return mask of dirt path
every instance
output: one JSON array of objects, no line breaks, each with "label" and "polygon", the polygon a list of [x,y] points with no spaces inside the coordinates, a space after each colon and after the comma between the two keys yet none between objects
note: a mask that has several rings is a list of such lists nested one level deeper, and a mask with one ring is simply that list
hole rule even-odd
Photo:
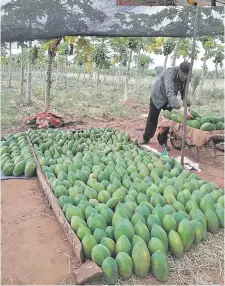
[{"label": "dirt path", "polygon": [[[53,212],[49,207],[37,179],[31,180],[14,180],[7,180],[2,182],[2,244],[1,242],[2,258],[1,260],[2,264],[2,284],[9,285],[30,285],[34,284],[45,285],[52,285],[68,283],[73,283],[74,278],[71,272],[74,266],[73,261],[73,252],[71,247],[61,229],[55,217]],[[69,265],[69,256],[71,256],[71,262]]]}]

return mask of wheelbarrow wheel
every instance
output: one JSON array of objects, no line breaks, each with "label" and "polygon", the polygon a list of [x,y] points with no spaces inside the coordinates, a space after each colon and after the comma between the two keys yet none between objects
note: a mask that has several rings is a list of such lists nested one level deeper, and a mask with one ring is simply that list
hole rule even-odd
[{"label": "wheelbarrow wheel", "polygon": [[182,138],[178,137],[174,132],[171,132],[170,136],[170,140],[171,144],[172,145],[174,149],[179,150],[181,150],[182,146]]},{"label": "wheelbarrow wheel", "polygon": [[215,146],[216,149],[220,151],[224,152],[224,142],[219,142],[221,143],[217,143]]}]

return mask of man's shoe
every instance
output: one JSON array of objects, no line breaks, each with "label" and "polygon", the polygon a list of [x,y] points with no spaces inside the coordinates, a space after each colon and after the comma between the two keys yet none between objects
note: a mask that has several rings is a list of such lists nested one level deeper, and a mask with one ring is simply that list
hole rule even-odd
[{"label": "man's shoe", "polygon": [[140,144],[140,145],[144,145],[148,144],[150,140],[147,140],[143,139],[143,140]]},{"label": "man's shoe", "polygon": [[170,147],[166,144],[165,144],[161,145],[161,146],[163,150],[167,149],[165,150],[170,151]]}]

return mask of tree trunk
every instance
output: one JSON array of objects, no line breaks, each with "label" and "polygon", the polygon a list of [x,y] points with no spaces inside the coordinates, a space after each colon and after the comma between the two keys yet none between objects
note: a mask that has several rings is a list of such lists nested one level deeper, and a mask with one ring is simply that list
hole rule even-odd
[{"label": "tree trunk", "polygon": [[82,66],[79,66],[78,76],[76,82],[78,82],[81,74],[81,70]]},{"label": "tree trunk", "polygon": [[165,58],[164,62],[164,66],[163,69],[166,69],[168,57],[168,55],[166,55]]},{"label": "tree trunk", "polygon": [[31,62],[30,55],[32,46],[32,42],[30,41],[29,40],[28,56],[27,74],[27,79],[26,96],[26,103],[29,104],[31,103]]},{"label": "tree trunk", "polygon": [[122,65],[122,70],[121,81],[123,84],[124,71],[124,65]]},{"label": "tree trunk", "polygon": [[139,71],[138,78],[138,85],[137,94],[139,97],[140,91],[140,82],[141,76],[143,72],[143,68],[142,67]]},{"label": "tree trunk", "polygon": [[84,83],[85,81],[86,69],[85,64],[84,66],[84,75],[83,73],[84,79]]},{"label": "tree trunk", "polygon": [[116,67],[114,64],[113,73],[113,90],[115,90],[115,77],[116,71]]},{"label": "tree trunk", "polygon": [[21,45],[21,63],[20,78],[20,86],[19,93],[18,104],[21,99],[22,93],[23,95],[23,91],[24,75],[24,42],[22,42]]},{"label": "tree trunk", "polygon": [[134,93],[135,98],[137,94],[135,93],[139,91],[137,89],[138,87],[138,82],[139,70],[139,66],[141,51],[141,47],[138,47],[137,60],[137,62],[135,74],[135,78]]},{"label": "tree trunk", "polygon": [[117,85],[117,89],[119,89],[121,84],[122,70],[122,63],[121,61],[119,67],[118,80]]},{"label": "tree trunk", "polygon": [[12,87],[11,83],[12,77],[12,54],[11,41],[9,44],[9,51],[8,66],[8,77],[9,75],[8,82],[8,88],[11,88]]},{"label": "tree trunk", "polygon": [[51,94],[50,91],[51,93],[52,76],[52,69],[53,57],[51,53],[52,52],[48,52],[48,57],[47,68],[46,81],[45,98],[45,106],[46,110],[49,109],[50,109],[50,105],[51,97],[50,99]]},{"label": "tree trunk", "polygon": [[56,90],[58,84],[58,80],[59,66],[59,57],[57,57],[56,64],[56,69],[55,84],[55,88],[54,89]]},{"label": "tree trunk", "polygon": [[68,68],[67,61],[67,54],[65,57],[65,86],[67,89],[67,66]]},{"label": "tree trunk", "polygon": [[96,68],[95,66],[94,75],[94,79],[96,83],[97,81],[97,75]]},{"label": "tree trunk", "polygon": [[179,38],[176,43],[176,44],[174,52],[172,59],[171,66],[174,67],[176,63],[177,56],[179,51],[181,39]]},{"label": "tree trunk", "polygon": [[93,84],[93,64],[91,64],[90,71],[90,85],[92,88]]},{"label": "tree trunk", "polygon": [[103,82],[105,82],[108,74],[107,75],[107,70],[104,70],[104,73]]},{"label": "tree trunk", "polygon": [[90,66],[88,68],[89,79],[87,79],[91,82],[92,71],[92,67],[90,63]]},{"label": "tree trunk", "polygon": [[124,101],[127,101],[128,99],[128,87],[129,79],[130,71],[130,67],[132,56],[132,52],[133,52],[130,48],[130,52],[128,61],[127,72],[125,80],[125,84],[124,95]]},{"label": "tree trunk", "polygon": [[215,66],[215,70],[213,83],[212,92],[212,96],[214,92],[216,87],[216,83],[218,70],[218,61]]},{"label": "tree trunk", "polygon": [[102,81],[100,78],[100,83],[104,83],[105,71],[103,68],[102,73]]},{"label": "tree trunk", "polygon": [[42,95],[46,94],[45,93],[46,79],[46,72],[43,68],[41,74],[43,75],[42,80],[43,81],[42,88]]},{"label": "tree trunk", "polygon": [[199,102],[200,97],[202,93],[202,90],[204,82],[205,70],[206,66],[206,62],[208,54],[208,50],[206,48],[204,56],[203,67],[201,75],[201,77],[199,85],[199,90],[197,94],[196,101]]},{"label": "tree trunk", "polygon": [[96,95],[100,94],[99,93],[99,84],[100,70],[100,66],[98,66],[97,69],[97,78],[96,91]]}]

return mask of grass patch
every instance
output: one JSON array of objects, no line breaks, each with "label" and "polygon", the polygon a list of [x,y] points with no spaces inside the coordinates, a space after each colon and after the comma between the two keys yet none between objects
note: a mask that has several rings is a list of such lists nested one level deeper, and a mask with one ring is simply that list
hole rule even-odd
[{"label": "grass patch", "polygon": [[[119,89],[113,83],[112,76],[106,76],[105,82],[101,76],[101,82],[99,88],[99,96],[96,95],[96,87],[94,78],[92,85],[88,78],[84,79],[82,74],[78,83],[76,80],[77,75],[69,73],[67,81],[67,89],[65,86],[65,81],[64,77],[59,75],[58,80],[57,87],[55,87],[55,79],[53,74],[53,79],[51,95],[52,96],[51,107],[67,117],[71,121],[76,118],[80,118],[84,116],[99,117],[104,116],[118,118],[130,118],[137,117],[144,113],[149,104],[149,100],[154,82],[155,78],[149,77],[141,78],[140,89],[139,93],[134,94],[134,87],[135,81],[132,77],[129,82],[128,96],[129,102],[123,102],[124,86],[122,83]],[[1,101],[2,107],[1,120],[2,128],[6,129],[13,125],[17,125],[21,126],[23,118],[29,114],[36,112],[43,111],[45,108],[44,99],[45,101],[45,83],[43,79],[43,75],[32,74],[32,104],[28,106],[19,105],[14,102],[19,90],[19,74],[13,74],[12,81],[13,88],[9,89],[7,86],[8,75],[3,73],[2,80],[2,96]],[[201,113],[213,112],[219,114],[224,114],[224,104],[223,106],[224,94],[223,83],[218,80],[217,87],[212,95],[211,88],[213,80],[207,80],[204,86],[201,105],[193,105],[191,106]],[[25,101],[26,81],[24,84],[24,94],[20,101],[22,105]],[[190,97],[194,103],[193,96]],[[132,106],[132,104],[137,106]]]},{"label": "grass patch", "polygon": [[209,113],[211,113],[219,115],[223,115],[224,113],[224,89],[220,88],[216,88],[214,91],[214,93],[212,95],[211,89],[203,89],[202,93],[202,97],[200,98],[198,103],[195,102],[195,98],[191,97],[191,101],[193,102],[193,106],[191,106],[202,114]]}]

